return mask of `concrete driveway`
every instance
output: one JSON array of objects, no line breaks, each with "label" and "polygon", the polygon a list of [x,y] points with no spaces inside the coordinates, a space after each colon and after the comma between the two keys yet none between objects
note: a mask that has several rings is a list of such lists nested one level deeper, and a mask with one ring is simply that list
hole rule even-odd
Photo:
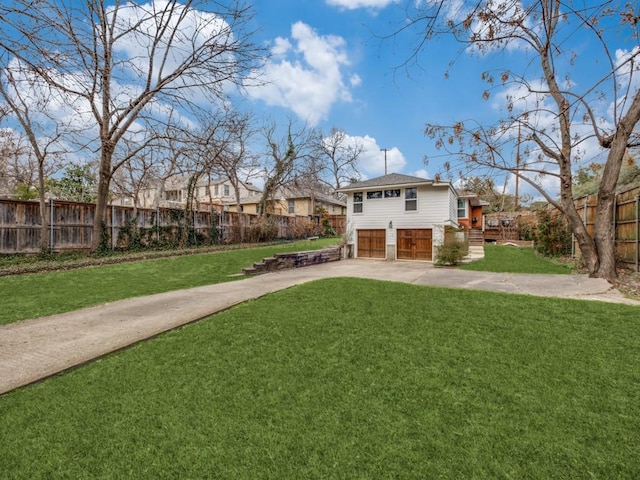
[{"label": "concrete driveway", "polygon": [[535,275],[474,272],[448,268],[435,268],[431,263],[351,259],[320,265],[272,273],[231,282],[114,302],[67,313],[0,326],[0,394],[37,381],[166,331],[206,317],[239,303],[299,284],[323,278],[338,277],[356,277],[437,286],[588,300],[594,300],[640,306],[640,302],[627,299],[603,279],[590,279],[585,275]]}]

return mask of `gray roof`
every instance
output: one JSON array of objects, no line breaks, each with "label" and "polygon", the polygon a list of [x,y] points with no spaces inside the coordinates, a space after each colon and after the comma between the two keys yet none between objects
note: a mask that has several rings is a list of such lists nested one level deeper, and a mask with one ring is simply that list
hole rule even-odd
[{"label": "gray roof", "polygon": [[370,189],[370,188],[405,185],[430,185],[434,184],[434,180],[394,173],[390,173],[390,174],[359,182],[352,183],[338,190],[341,191],[349,191],[361,189]]},{"label": "gray roof", "polygon": [[308,189],[300,188],[285,188],[280,189],[276,194],[288,199],[303,198],[311,198],[312,194],[316,200],[335,205],[342,206],[346,207],[346,203],[336,198],[319,191],[313,191]]}]

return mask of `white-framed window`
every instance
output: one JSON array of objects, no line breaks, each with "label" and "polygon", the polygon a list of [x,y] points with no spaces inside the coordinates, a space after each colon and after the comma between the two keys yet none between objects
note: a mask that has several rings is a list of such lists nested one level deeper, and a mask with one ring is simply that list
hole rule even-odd
[{"label": "white-framed window", "polygon": [[457,217],[460,218],[466,218],[468,217],[467,212],[467,203],[466,199],[460,199],[460,197],[457,201]]},{"label": "white-framed window", "polygon": [[229,196],[229,185],[226,184],[222,187],[224,187],[224,196]]},{"label": "white-framed window", "polygon": [[417,190],[416,186],[411,188],[405,188],[405,211],[417,211]]},{"label": "white-framed window", "polygon": [[362,213],[363,211],[363,192],[355,192],[353,195],[353,213]]},{"label": "white-framed window", "polygon": [[218,196],[219,192],[219,186],[216,184],[214,187],[214,195],[217,196]]},{"label": "white-framed window", "polygon": [[381,190],[377,191],[371,191],[367,192],[367,199],[378,199],[383,198],[383,191]]},{"label": "white-framed window", "polygon": [[289,199],[288,202],[288,213],[295,213],[295,200],[293,199]]},{"label": "white-framed window", "polygon": [[384,198],[399,198],[401,195],[401,190],[399,189],[391,189],[389,190],[384,190]]}]

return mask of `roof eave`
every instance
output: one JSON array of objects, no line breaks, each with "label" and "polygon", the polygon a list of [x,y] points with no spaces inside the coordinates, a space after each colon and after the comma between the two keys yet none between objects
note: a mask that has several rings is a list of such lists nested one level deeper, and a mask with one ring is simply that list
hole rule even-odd
[{"label": "roof eave", "polygon": [[337,190],[337,192],[345,193],[355,191],[366,190],[381,189],[402,188],[424,186],[439,186],[450,185],[448,184],[437,184],[432,181],[426,181],[421,183],[415,182],[406,183],[398,184],[388,184],[380,185],[364,186],[344,187]]}]

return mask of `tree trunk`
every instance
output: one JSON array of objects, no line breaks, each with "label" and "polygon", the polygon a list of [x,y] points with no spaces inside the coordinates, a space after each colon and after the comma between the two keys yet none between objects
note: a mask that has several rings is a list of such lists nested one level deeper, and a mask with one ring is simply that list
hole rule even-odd
[{"label": "tree trunk", "polygon": [[101,245],[103,224],[106,226],[107,214],[107,207],[110,187],[111,175],[111,162],[113,149],[109,149],[109,144],[103,144],[102,152],[99,170],[98,186],[96,203],[94,215],[92,240],[91,245],[91,251],[95,252],[99,250],[101,246],[106,247]]},{"label": "tree trunk", "polygon": [[49,217],[49,212],[47,208],[45,194],[45,184],[43,167],[42,162],[39,162],[38,171],[39,208],[40,208],[41,223],[40,232],[40,253],[43,254],[48,253],[49,247],[49,225],[51,220]]},{"label": "tree trunk", "polygon": [[585,224],[575,207],[574,202],[572,197],[562,199],[563,212],[569,221],[573,233],[589,275],[593,277],[599,266],[599,259],[598,250],[593,238],[589,234]]},{"label": "tree trunk", "polygon": [[605,172],[599,189],[596,212],[594,230],[594,240],[599,256],[599,264],[597,268],[594,272],[589,272],[591,277],[604,278],[610,281],[617,279],[615,252],[614,226],[613,225],[617,179],[619,175],[621,161],[618,165],[617,172],[611,167],[611,163],[609,160],[605,167]]},{"label": "tree trunk", "polygon": [[615,237],[614,224],[616,187],[625,153],[631,136],[640,119],[640,89],[636,93],[628,111],[620,120],[610,145],[609,153],[604,167],[602,179],[599,187],[594,232],[595,242],[599,253],[600,263],[597,269],[592,276],[609,280],[617,279],[615,252]]},{"label": "tree trunk", "polygon": [[231,228],[237,228],[238,236],[240,243],[244,243],[245,238],[245,234],[243,226],[243,222],[241,221],[241,217],[243,214],[241,211],[242,207],[241,203],[240,196],[239,180],[228,175],[228,177],[234,189],[235,195],[236,205],[236,209],[237,215],[235,221],[236,225]]}]

